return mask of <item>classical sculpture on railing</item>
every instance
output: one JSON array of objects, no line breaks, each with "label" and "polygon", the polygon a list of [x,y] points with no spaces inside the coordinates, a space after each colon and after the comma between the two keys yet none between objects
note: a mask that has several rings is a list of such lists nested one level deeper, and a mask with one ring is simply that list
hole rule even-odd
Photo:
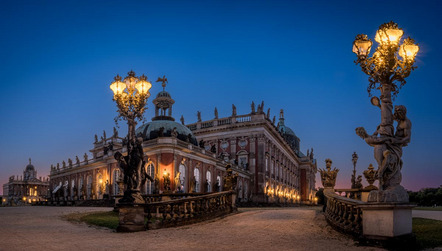
[{"label": "classical sculpture on railing", "polygon": [[326,170],[324,169],[319,169],[321,177],[322,185],[323,183],[324,188],[334,188],[336,182],[337,174],[339,171],[339,169],[335,168],[333,170],[331,169],[332,161],[331,159],[327,159],[325,160],[326,164]]},{"label": "classical sculpture on railing", "polygon": [[375,172],[374,168],[372,164],[370,164],[367,170],[364,171],[363,174],[369,184],[365,189],[374,190],[378,189],[377,188],[377,187],[373,185],[376,179],[375,174],[376,176],[376,170]]},{"label": "classical sculpture on railing", "polygon": [[230,164],[229,163],[226,167],[226,172],[227,172],[226,176],[222,179],[224,179],[224,182],[223,191],[227,191],[234,190],[236,189],[238,174],[233,174],[233,172],[232,168]]}]

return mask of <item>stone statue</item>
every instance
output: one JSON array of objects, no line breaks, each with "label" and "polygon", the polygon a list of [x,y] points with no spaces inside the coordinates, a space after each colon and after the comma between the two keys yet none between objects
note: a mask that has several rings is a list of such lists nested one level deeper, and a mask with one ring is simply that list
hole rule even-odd
[{"label": "stone statue", "polygon": [[199,147],[204,148],[205,142],[202,140],[200,140],[199,143]]},{"label": "stone statue", "polygon": [[202,121],[201,118],[201,112],[199,111],[197,111],[197,122],[201,122]]},{"label": "stone statue", "polygon": [[216,153],[216,147],[214,143],[211,147],[211,151],[212,153]]},{"label": "stone statue", "polygon": [[63,159],[62,164],[62,168],[66,168],[66,163]]},{"label": "stone statue", "polygon": [[334,188],[336,182],[337,174],[339,171],[339,169],[334,168],[333,170],[331,169],[332,161],[331,159],[327,159],[325,160],[326,164],[326,170],[323,169],[319,169],[321,177],[322,185],[323,183],[324,188]]},{"label": "stone statue", "polygon": [[183,126],[185,123],[183,115],[182,114],[180,120]]},{"label": "stone statue", "polygon": [[105,189],[104,194],[108,195],[109,193],[109,188],[110,184],[109,186],[109,180],[106,180],[105,185]]},{"label": "stone statue", "polygon": [[106,133],[104,129],[103,132],[103,139],[106,140]]},{"label": "stone statue", "polygon": [[159,137],[163,137],[164,136],[164,132],[165,128],[164,127],[160,127],[159,130],[158,135]]},{"label": "stone statue", "polygon": [[264,113],[264,101],[262,101],[261,104],[260,113]]},{"label": "stone statue", "polygon": [[118,138],[118,132],[116,128],[114,126],[113,128],[113,138]]},{"label": "stone statue", "polygon": [[60,164],[58,162],[56,166],[58,171],[59,169],[60,171]]},{"label": "stone statue", "polygon": [[223,178],[224,182],[223,191],[227,191],[234,190],[236,189],[237,183],[238,174],[233,174],[233,172],[232,168],[230,164],[229,163],[226,167],[226,176]]},{"label": "stone statue", "polygon": [[178,171],[176,174],[175,178],[175,182],[176,190],[179,192],[181,192],[181,182],[180,177],[181,173]]},{"label": "stone statue", "polygon": [[310,152],[309,151],[311,150],[307,149],[307,157],[310,157]]},{"label": "stone statue", "polygon": [[215,106],[214,113],[215,119],[218,119],[218,111],[216,107]]},{"label": "stone statue", "polygon": [[314,149],[312,148],[311,147],[310,158],[311,159],[313,159],[314,158],[314,154],[313,153]]},{"label": "stone statue", "polygon": [[270,119],[270,108],[268,108],[266,118],[269,119]]},{"label": "stone statue", "polygon": [[87,165],[88,161],[88,156],[86,152],[83,157],[84,157],[84,161]]},{"label": "stone statue", "polygon": [[171,180],[170,179],[170,173],[167,172],[164,176],[163,174],[164,187],[164,191],[167,192],[171,190],[170,187]]},{"label": "stone statue", "polygon": [[178,135],[177,129],[178,128],[174,127],[171,133],[171,137],[176,138]]},{"label": "stone statue", "polygon": [[255,114],[255,104],[252,100],[251,107],[251,113],[254,114]]},{"label": "stone statue", "polygon": [[190,192],[194,193],[196,188],[196,180],[194,176],[193,175],[190,181]]},{"label": "stone statue", "polygon": [[275,125],[276,116],[274,116],[272,122],[273,125]]},{"label": "stone statue", "polygon": [[78,156],[76,156],[76,165],[80,165],[80,161]]},{"label": "stone statue", "polygon": [[133,141],[128,144],[128,155],[124,156],[118,151],[114,154],[114,158],[116,159],[124,173],[124,182],[126,185],[126,190],[123,197],[119,202],[132,203],[144,203],[144,200],[139,192],[140,192],[140,187],[143,180],[142,174],[142,170],[145,165],[145,161],[143,159],[144,155],[142,145],[143,139],[140,137]]},{"label": "stone statue", "polygon": [[93,143],[98,143],[98,137],[96,133],[95,135],[95,142]]},{"label": "stone statue", "polygon": [[154,182],[154,193],[157,194],[159,193],[159,187],[160,181],[158,175],[158,173],[155,177]]},{"label": "stone statue", "polygon": [[236,106],[233,104],[232,105],[232,116],[236,116],[237,114]]}]

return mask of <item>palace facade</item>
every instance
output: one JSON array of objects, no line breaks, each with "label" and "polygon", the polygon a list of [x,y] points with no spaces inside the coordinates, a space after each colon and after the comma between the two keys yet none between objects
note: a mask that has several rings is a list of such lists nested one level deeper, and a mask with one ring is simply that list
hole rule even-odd
[{"label": "palace facade", "polygon": [[25,168],[23,172],[23,176],[12,176],[9,178],[9,182],[3,185],[3,191],[4,195],[2,199],[2,204],[12,205],[16,205],[32,203],[38,201],[43,201],[47,199],[49,194],[49,178],[45,177],[41,177],[37,178],[37,172],[35,168],[31,163],[31,159],[29,159],[29,164]]},{"label": "palace facade", "polygon": [[[170,94],[163,89],[153,101],[155,108],[155,116],[151,121],[136,128],[137,137],[142,137],[146,164],[144,168],[154,181],[148,180],[143,187],[142,194],[163,193],[192,193],[221,191],[227,165],[231,165],[238,178],[238,196],[241,201],[272,202],[312,200],[315,186],[316,163],[312,154],[305,156],[299,151],[299,139],[292,130],[284,125],[284,118],[282,110],[277,127],[263,112],[263,103],[255,113],[253,106],[250,114],[236,116],[236,107],[230,117],[218,119],[217,112],[214,120],[201,122],[200,115],[197,123],[185,125],[182,117],[180,123],[176,122],[172,115],[173,100]],[[91,159],[86,153],[81,161],[77,156],[74,161],[70,159],[60,165],[51,165],[50,184],[52,200],[85,200],[102,199],[122,194],[123,186],[123,175],[113,155],[118,151],[126,155],[125,139],[118,136],[118,131],[114,129],[114,134],[107,138],[105,131],[99,140],[96,134]]]}]

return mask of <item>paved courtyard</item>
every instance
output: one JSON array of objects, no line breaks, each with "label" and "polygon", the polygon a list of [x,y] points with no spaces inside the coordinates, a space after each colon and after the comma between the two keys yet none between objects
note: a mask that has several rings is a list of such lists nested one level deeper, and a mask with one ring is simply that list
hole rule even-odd
[{"label": "paved courtyard", "polygon": [[323,216],[318,213],[318,208],[247,209],[240,209],[241,213],[210,222],[202,223],[175,228],[164,229],[133,233],[117,233],[105,228],[91,227],[84,224],[67,222],[62,215],[75,213],[112,210],[110,208],[52,207],[2,207],[0,211],[1,226],[0,231],[0,250],[145,250],[279,250],[340,250],[380,250],[375,248],[355,246],[354,241],[332,230],[326,223]]}]

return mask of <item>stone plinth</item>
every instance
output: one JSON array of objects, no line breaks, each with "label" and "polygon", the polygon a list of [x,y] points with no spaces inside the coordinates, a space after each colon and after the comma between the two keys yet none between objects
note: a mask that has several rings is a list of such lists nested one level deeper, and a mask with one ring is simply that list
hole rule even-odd
[{"label": "stone plinth", "polygon": [[117,232],[136,232],[145,230],[144,219],[144,206],[137,204],[117,204],[119,211],[119,224],[117,228]]},{"label": "stone plinth", "polygon": [[381,238],[379,239],[394,237],[411,234],[412,232],[412,209],[415,205],[405,204],[378,204],[371,203],[360,206],[363,212],[363,235],[368,238]]}]

